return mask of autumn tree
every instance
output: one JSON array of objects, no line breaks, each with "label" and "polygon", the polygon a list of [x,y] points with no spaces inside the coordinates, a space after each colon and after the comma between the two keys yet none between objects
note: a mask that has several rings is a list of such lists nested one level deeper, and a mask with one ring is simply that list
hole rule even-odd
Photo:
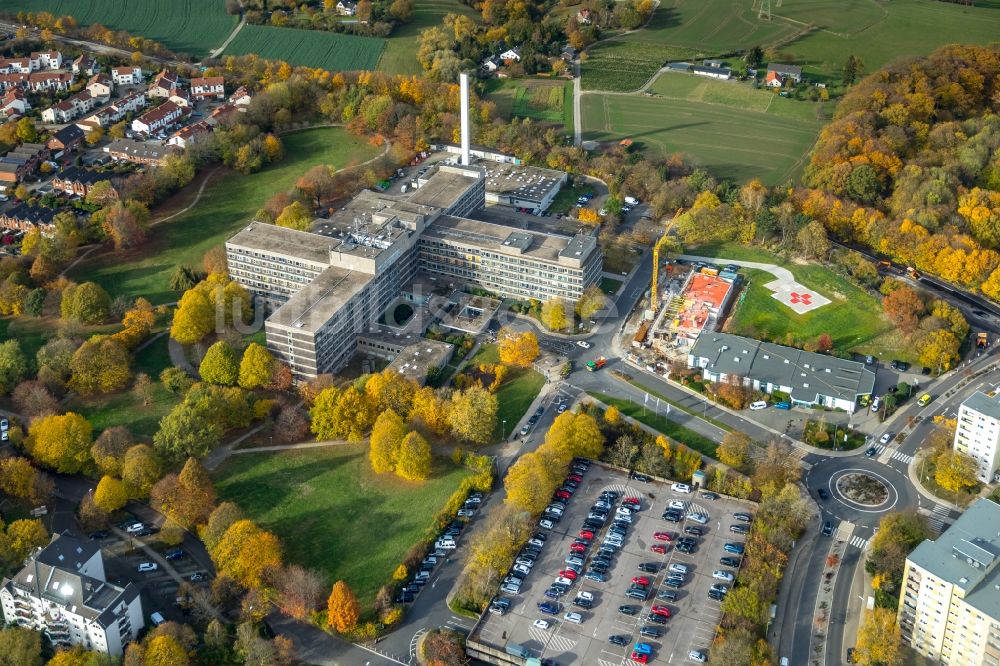
[{"label": "autumn tree", "polygon": [[924,366],[939,370],[950,370],[954,364],[960,360],[959,350],[962,343],[951,330],[944,329],[931,330],[917,338],[916,346],[919,354],[918,359]]},{"label": "autumn tree", "polygon": [[605,307],[606,296],[597,284],[592,284],[584,290],[576,303],[575,310],[577,315],[584,320],[588,319]]},{"label": "autumn tree", "polygon": [[550,330],[555,331],[561,331],[567,328],[570,320],[565,302],[559,297],[554,297],[544,303],[542,307],[540,319],[543,325]]},{"label": "autumn tree", "polygon": [[371,403],[372,408],[377,414],[389,408],[394,411],[401,417],[406,419],[411,411],[414,395],[419,386],[412,380],[407,378],[392,370],[386,369],[381,372],[370,375],[365,382],[364,391]]},{"label": "autumn tree", "polygon": [[328,165],[316,165],[304,173],[296,183],[296,188],[314,201],[314,206],[319,207],[323,200],[334,195],[336,190],[336,178]]},{"label": "autumn tree", "polygon": [[906,557],[917,545],[930,536],[926,520],[920,515],[913,512],[891,512],[880,518],[879,529],[869,543],[865,568],[871,575],[879,575],[886,579],[897,583],[901,581]]},{"label": "autumn tree", "polygon": [[496,429],[498,410],[498,400],[496,395],[478,386],[471,386],[460,392],[453,395],[448,415],[449,423],[454,434],[462,439],[474,444],[481,445],[489,443]]},{"label": "autumn tree", "polygon": [[935,481],[943,488],[952,492],[968,492],[977,486],[978,482],[977,476],[978,466],[975,460],[969,455],[957,450],[949,448],[938,453],[934,458],[935,470]]},{"label": "autumn tree", "polygon": [[60,304],[61,315],[63,319],[74,321],[85,324],[100,324],[109,318],[111,299],[107,292],[94,282],[86,282],[81,284],[70,284],[63,289]]},{"label": "autumn tree", "polygon": [[162,473],[162,464],[161,460],[152,447],[145,444],[136,444],[127,450],[122,461],[121,472],[122,481],[127,485],[130,497],[140,498],[147,497],[153,485],[160,477]]},{"label": "autumn tree", "polygon": [[28,376],[30,369],[28,360],[16,339],[10,339],[0,343],[0,394],[10,393],[18,384]]},{"label": "autumn tree", "polygon": [[41,504],[51,497],[54,490],[54,485],[51,479],[47,475],[33,467],[27,459],[17,456],[0,459],[0,491],[12,497],[26,499],[36,505]]},{"label": "autumn tree", "polygon": [[621,415],[619,410],[615,405],[611,405],[604,411],[603,419],[608,425],[615,426],[619,425],[622,421]]},{"label": "autumn tree", "polygon": [[903,663],[900,645],[901,641],[900,632],[896,619],[896,613],[895,609],[877,607],[865,611],[862,620],[855,645],[855,663],[867,666],[898,666]]},{"label": "autumn tree", "polygon": [[153,441],[157,451],[168,459],[180,460],[189,456],[204,457],[218,444],[226,428],[225,423],[205,409],[206,405],[194,404],[186,400],[173,408],[160,422],[158,431],[154,434]]},{"label": "autumn tree", "polygon": [[210,383],[231,386],[236,384],[239,377],[240,367],[234,350],[225,340],[219,340],[209,347],[199,366],[199,373],[202,379]]},{"label": "autumn tree", "polygon": [[149,211],[141,204],[135,201],[118,201],[101,211],[100,219],[105,232],[112,240],[116,249],[124,249],[136,247],[143,244],[147,237],[147,227],[149,219]]},{"label": "autumn tree", "polygon": [[222,502],[212,510],[205,524],[199,528],[199,536],[209,551],[214,549],[231,525],[246,517],[238,505],[232,502]]},{"label": "autumn tree", "polygon": [[304,231],[308,229],[312,222],[313,217],[311,211],[300,202],[295,201],[285,207],[275,221],[275,225],[297,230]]},{"label": "autumn tree", "polygon": [[925,305],[917,292],[905,285],[901,285],[883,298],[883,309],[888,318],[903,334],[908,336],[916,330],[920,315],[925,311]]},{"label": "autumn tree", "polygon": [[163,634],[154,637],[146,643],[144,662],[145,666],[187,666],[190,662],[190,658],[182,645],[172,636]]},{"label": "autumn tree", "polygon": [[124,457],[129,448],[134,445],[134,439],[128,429],[123,426],[113,426],[104,430],[91,447],[91,456],[95,462],[99,471],[105,475],[120,476]]},{"label": "autumn tree", "polygon": [[356,626],[360,616],[360,606],[354,594],[345,581],[339,580],[333,586],[327,604],[327,625],[340,633],[348,632]]},{"label": "autumn tree", "polygon": [[210,553],[219,572],[229,576],[247,588],[258,588],[264,585],[268,576],[279,569],[282,563],[282,553],[281,546],[276,536],[258,526],[251,520],[243,519],[237,521],[230,526]]},{"label": "autumn tree", "polygon": [[171,328],[171,337],[181,344],[193,344],[202,340],[214,330],[216,318],[213,306],[207,295],[201,290],[193,288],[185,292],[181,298],[174,316]]},{"label": "autumn tree", "polygon": [[70,366],[72,374],[68,384],[70,388],[85,396],[109,393],[123,389],[128,383],[131,375],[129,367],[131,361],[130,354],[119,341],[107,336],[95,336],[86,342],[74,353]]},{"label": "autumn tree", "polygon": [[400,445],[397,458],[396,471],[397,475],[405,479],[413,481],[421,481],[427,479],[431,471],[432,459],[431,446],[423,436],[416,432],[410,432],[405,436]]},{"label": "autumn tree", "polygon": [[116,511],[124,506],[128,499],[128,494],[126,486],[122,481],[111,476],[105,475],[100,480],[94,492],[94,501],[96,505],[104,511],[110,513]]},{"label": "autumn tree", "polygon": [[411,421],[421,425],[431,432],[437,435],[443,435],[449,428],[448,402],[431,387],[421,387],[414,393],[410,415]]},{"label": "autumn tree", "polygon": [[256,342],[252,342],[245,349],[240,363],[238,383],[244,389],[256,389],[266,384],[271,380],[274,363],[274,358],[266,348]]},{"label": "autumn tree", "polygon": [[749,461],[749,455],[752,444],[751,438],[744,433],[733,431],[725,434],[722,441],[717,450],[717,456],[720,462],[731,467],[738,469],[743,468]]},{"label": "autumn tree", "polygon": [[214,507],[216,493],[212,482],[203,466],[194,458],[189,458],[179,474],[168,474],[158,481],[151,490],[150,494],[153,506],[185,528],[190,528],[207,520]]},{"label": "autumn tree", "polygon": [[577,413],[570,411],[566,411],[556,417],[545,436],[545,445],[560,453],[567,459],[576,456],[587,458],[596,459],[600,457],[604,449],[604,437],[594,417],[587,413]]},{"label": "autumn tree", "polygon": [[530,367],[539,354],[539,346],[537,337],[532,331],[517,331],[507,327],[501,328],[497,337],[497,345],[500,362],[517,367]]},{"label": "autumn tree", "polygon": [[325,584],[319,572],[296,565],[290,565],[283,570],[279,578],[277,604],[284,613],[297,620],[307,619],[312,612],[317,610],[322,600]]},{"label": "autumn tree", "polygon": [[42,656],[41,633],[30,629],[13,626],[8,628],[0,630],[0,652],[9,664],[20,666],[42,666],[43,662]]},{"label": "autumn tree", "polygon": [[43,417],[35,420],[30,427],[26,445],[31,457],[43,465],[62,473],[74,474],[88,469],[91,465],[89,453],[92,442],[92,427],[85,417],[73,412],[67,412],[66,414]]},{"label": "autumn tree", "polygon": [[821,222],[817,221],[812,221],[801,229],[797,234],[796,238],[798,249],[801,255],[810,259],[818,259],[822,260],[828,257],[831,245],[826,231]]},{"label": "autumn tree", "polygon": [[393,409],[387,409],[378,416],[371,431],[369,457],[373,471],[378,474],[395,471],[399,460],[401,443],[407,435],[406,427],[401,417]]},{"label": "autumn tree", "polygon": [[533,515],[541,512],[547,504],[551,495],[562,476],[564,465],[552,464],[555,460],[550,451],[543,450],[545,447],[523,455],[509,468],[504,480],[506,492],[505,504]]}]

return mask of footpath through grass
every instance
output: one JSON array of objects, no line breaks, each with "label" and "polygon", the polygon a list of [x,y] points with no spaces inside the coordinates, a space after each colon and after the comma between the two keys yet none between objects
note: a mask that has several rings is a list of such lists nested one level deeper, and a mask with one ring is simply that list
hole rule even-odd
[{"label": "footpath through grass", "polygon": [[260,172],[247,176],[233,172],[219,178],[206,188],[198,204],[186,213],[152,228],[150,243],[129,253],[116,253],[109,250],[98,257],[79,264],[69,276],[76,282],[96,281],[113,296],[145,297],[155,304],[176,301],[180,294],[169,289],[169,277],[175,266],[184,265],[200,268],[205,251],[222,243],[246,223],[272,194],[291,188],[299,177],[315,164],[328,164],[338,168],[363,162],[377,154],[378,150],[362,138],[351,135],[341,128],[319,128],[282,136],[286,152],[284,160]]},{"label": "footpath through grass", "polygon": [[343,578],[357,595],[365,613],[372,610],[376,590],[386,583],[409,549],[431,525],[432,519],[470,471],[437,458],[432,478],[422,483],[410,483],[391,474],[375,475],[369,465],[366,443],[305,450],[232,455],[213,475],[221,500],[235,502],[257,523],[281,537],[287,560],[323,572],[329,585]]},{"label": "footpath through grass", "polygon": [[[497,439],[505,439],[514,431],[518,423],[523,417],[545,383],[545,377],[532,368],[518,368],[510,367],[506,378],[496,392],[499,405],[497,421]],[[470,361],[467,367],[476,368],[480,363],[494,364],[500,362],[496,344],[484,344]]]},{"label": "footpath through grass", "polygon": [[656,430],[671,439],[679,442],[713,459],[717,459],[716,450],[718,445],[714,441],[668,419],[655,413],[650,409],[628,400],[616,398],[606,394],[598,392],[588,391],[588,395],[606,404],[615,406],[621,413],[634,419]]}]

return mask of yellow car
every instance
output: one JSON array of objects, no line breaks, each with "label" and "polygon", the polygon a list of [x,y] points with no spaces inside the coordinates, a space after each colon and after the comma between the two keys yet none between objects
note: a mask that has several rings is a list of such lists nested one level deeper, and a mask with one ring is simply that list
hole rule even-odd
[{"label": "yellow car", "polygon": [[925,406],[931,402],[932,398],[930,394],[925,393],[918,399],[917,404],[922,407]]}]

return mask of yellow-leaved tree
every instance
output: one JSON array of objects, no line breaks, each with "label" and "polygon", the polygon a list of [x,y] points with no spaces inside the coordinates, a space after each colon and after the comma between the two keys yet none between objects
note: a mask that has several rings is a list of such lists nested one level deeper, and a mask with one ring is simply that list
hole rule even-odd
[{"label": "yellow-leaved tree", "polygon": [[371,431],[369,457],[373,472],[378,474],[396,471],[400,453],[401,443],[407,435],[406,427],[401,417],[392,409],[388,409],[379,415]]},{"label": "yellow-leaved tree", "polygon": [[516,331],[508,327],[503,327],[499,332],[497,342],[499,358],[502,363],[518,367],[530,367],[539,354],[539,346],[537,337],[532,331]]},{"label": "yellow-leaved tree", "polygon": [[429,476],[432,462],[432,453],[430,445],[425,438],[416,432],[409,432],[402,441],[399,448],[396,469],[397,475],[407,480],[416,481],[424,480]]},{"label": "yellow-leaved tree", "polygon": [[360,606],[354,594],[345,581],[339,580],[333,586],[328,600],[327,613],[327,625],[340,633],[344,633],[356,626],[360,616]]},{"label": "yellow-leaved tree", "polygon": [[942,450],[935,458],[935,481],[945,489],[954,492],[965,492],[977,485],[977,465],[974,459],[965,453],[952,449]]},{"label": "yellow-leaved tree", "polygon": [[855,650],[855,663],[867,666],[898,666],[903,662],[900,647],[900,632],[896,620],[896,611],[891,609],[877,607],[865,612],[858,634]]}]

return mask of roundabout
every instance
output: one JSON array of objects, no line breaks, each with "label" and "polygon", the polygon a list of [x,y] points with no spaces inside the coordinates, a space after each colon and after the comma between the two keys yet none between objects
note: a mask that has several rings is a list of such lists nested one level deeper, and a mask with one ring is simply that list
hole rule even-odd
[{"label": "roundabout", "polygon": [[814,495],[820,486],[829,492],[829,499],[819,501],[821,511],[835,518],[870,528],[876,527],[882,515],[900,507],[916,506],[917,502],[916,494],[905,475],[893,468],[865,458],[852,457],[848,458],[829,458],[816,464],[806,475],[806,482]]}]

